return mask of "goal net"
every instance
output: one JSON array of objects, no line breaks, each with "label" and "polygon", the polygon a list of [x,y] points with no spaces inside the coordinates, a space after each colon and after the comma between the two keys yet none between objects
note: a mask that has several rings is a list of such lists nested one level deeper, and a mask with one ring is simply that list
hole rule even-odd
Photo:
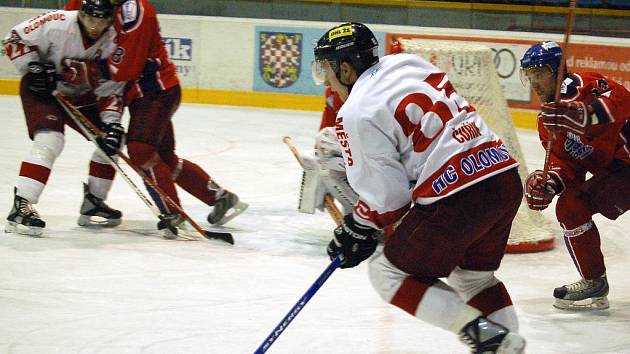
[{"label": "goal net", "polygon": [[[459,94],[464,97],[473,105],[488,124],[502,139],[514,157],[520,162],[519,173],[523,182],[528,174],[525,162],[507,106],[494,63],[494,56],[491,49],[484,45],[421,39],[399,39],[400,49],[404,52],[418,54],[444,71]],[[514,253],[535,252],[551,249],[554,245],[554,238],[549,221],[543,217],[541,213],[528,210],[526,203],[522,202],[512,228],[506,252]]]}]

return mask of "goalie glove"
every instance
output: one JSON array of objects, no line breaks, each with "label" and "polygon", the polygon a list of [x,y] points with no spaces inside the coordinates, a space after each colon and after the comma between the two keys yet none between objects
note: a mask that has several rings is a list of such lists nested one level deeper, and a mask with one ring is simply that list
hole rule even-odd
[{"label": "goalie glove", "polygon": [[546,180],[543,180],[543,171],[537,170],[528,175],[525,184],[525,198],[529,208],[533,210],[540,211],[546,209],[552,201],[554,196],[560,193],[563,189],[562,184],[558,176],[552,172],[548,172]]},{"label": "goalie glove", "polygon": [[321,130],[316,139],[315,154],[317,156],[321,169],[345,172],[345,166],[342,154],[342,148],[337,139],[334,127],[328,127]]},{"label": "goalie glove", "polygon": [[331,260],[335,259],[338,255],[342,254],[343,258],[340,268],[349,268],[354,267],[371,256],[377,248],[377,230],[371,227],[356,222],[352,214],[349,214],[344,217],[344,223],[337,227],[334,231],[334,237],[328,245],[327,252]]},{"label": "goalie glove", "polygon": [[567,102],[562,101],[558,102],[551,102],[543,104],[541,115],[544,127],[551,131],[555,129],[566,132],[573,132],[577,134],[583,134],[592,123],[591,111],[592,111],[591,107],[580,101],[575,101]]}]

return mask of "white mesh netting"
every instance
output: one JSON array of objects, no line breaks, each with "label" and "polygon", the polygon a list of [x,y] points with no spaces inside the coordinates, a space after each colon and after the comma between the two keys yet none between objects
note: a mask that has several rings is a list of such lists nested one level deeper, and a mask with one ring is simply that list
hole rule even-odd
[{"label": "white mesh netting", "polygon": [[[494,56],[491,49],[484,45],[421,39],[399,39],[400,46],[403,52],[418,54],[444,71],[459,94],[467,99],[476,109],[493,130],[500,136],[515,158],[520,162],[519,172],[523,181],[528,174],[524,159],[508,109],[494,64]],[[523,201],[514,222],[508,243],[508,252],[514,253],[542,251],[553,248],[554,240],[549,221],[544,218],[540,213],[529,210]]]}]

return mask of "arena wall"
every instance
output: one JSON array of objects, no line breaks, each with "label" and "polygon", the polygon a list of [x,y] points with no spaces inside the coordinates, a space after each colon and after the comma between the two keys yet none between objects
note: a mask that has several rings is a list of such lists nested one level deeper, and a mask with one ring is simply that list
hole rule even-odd
[{"label": "arena wall", "polygon": [[[171,15],[160,15],[162,34],[170,55],[177,67],[184,91],[184,102],[320,111],[324,107],[323,87],[314,85],[310,73],[313,44],[325,30],[336,23]],[[516,127],[534,128],[533,113],[538,105],[531,92],[519,83],[518,60],[529,45],[541,40],[562,41],[562,35],[552,34],[382,25],[370,25],[381,43],[381,54],[388,53],[392,42],[401,37],[408,37],[462,41],[473,41],[487,45],[496,53],[495,62]],[[630,39],[578,36],[573,36],[571,49],[568,59],[570,68],[582,71],[598,71],[630,87]],[[37,9],[0,7],[0,33],[7,34],[11,27],[23,20],[40,14],[47,10]],[[0,94],[11,95],[17,94],[19,76],[3,51],[0,68]]]}]

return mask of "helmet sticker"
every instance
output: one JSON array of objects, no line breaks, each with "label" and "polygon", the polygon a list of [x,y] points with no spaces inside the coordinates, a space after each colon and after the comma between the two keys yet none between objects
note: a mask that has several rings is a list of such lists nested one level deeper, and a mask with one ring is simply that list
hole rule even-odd
[{"label": "helmet sticker", "polygon": [[328,35],[328,40],[331,41],[333,40],[341,37],[352,36],[352,25],[345,25],[338,28],[331,30]]}]

